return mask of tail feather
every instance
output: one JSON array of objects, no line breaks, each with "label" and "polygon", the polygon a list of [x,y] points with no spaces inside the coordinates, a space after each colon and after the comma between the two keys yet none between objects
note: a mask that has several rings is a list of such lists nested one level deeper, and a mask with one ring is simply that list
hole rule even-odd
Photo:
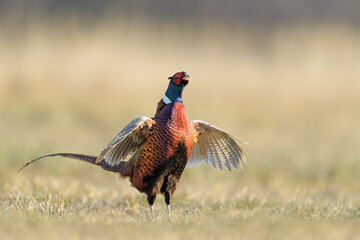
[{"label": "tail feather", "polygon": [[120,171],[119,170],[119,166],[112,166],[107,163],[103,160],[100,162],[96,163],[96,161],[97,157],[88,155],[71,153],[56,153],[54,154],[50,154],[39,157],[28,162],[21,167],[18,171],[19,172],[29,165],[41,159],[49,157],[61,156],[62,157],[75,159],[84,161],[101,167],[106,170],[116,172]]}]

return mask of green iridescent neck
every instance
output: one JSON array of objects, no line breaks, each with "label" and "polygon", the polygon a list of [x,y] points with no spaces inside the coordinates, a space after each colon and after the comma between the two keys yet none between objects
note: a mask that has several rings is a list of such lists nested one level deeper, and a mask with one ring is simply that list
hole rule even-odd
[{"label": "green iridescent neck", "polygon": [[178,102],[183,103],[182,98],[182,94],[184,87],[183,85],[174,85],[174,84],[170,82],[167,90],[165,94],[172,102]]}]

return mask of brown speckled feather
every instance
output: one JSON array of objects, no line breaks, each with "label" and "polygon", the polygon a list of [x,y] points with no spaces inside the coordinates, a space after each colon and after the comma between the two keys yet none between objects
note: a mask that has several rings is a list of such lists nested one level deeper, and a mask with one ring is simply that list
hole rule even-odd
[{"label": "brown speckled feather", "polygon": [[140,117],[135,119],[116,135],[97,157],[81,154],[65,153],[51,154],[40,157],[27,163],[20,170],[32,163],[44,158],[58,156],[76,159],[100,166],[105,170],[117,172],[123,177],[128,177],[133,186],[141,192],[145,193],[151,210],[157,195],[163,192],[168,210],[170,210],[170,201],[186,165],[190,167],[202,163],[210,164],[214,167],[221,169],[225,168],[229,170],[242,168],[242,164],[245,163],[245,153],[235,138],[218,128],[203,121],[189,121],[187,117],[182,99],[182,91],[189,82],[190,78],[185,72],[178,72],[171,77],[168,88],[163,98],[159,101],[154,118]]},{"label": "brown speckled feather", "polygon": [[[130,180],[139,191],[152,192],[157,192],[161,189],[150,189],[152,182],[148,182],[148,179],[157,179],[160,181],[173,171],[177,172],[176,177],[179,179],[188,159],[195,139],[195,130],[188,120],[185,111],[184,104],[176,102],[174,103],[165,105],[155,116],[153,120],[156,124],[150,129],[149,136],[142,147],[142,150],[139,157],[133,169],[133,173]],[[181,161],[184,166],[177,166],[181,169],[174,169],[177,164],[176,162],[171,162],[171,157],[175,155],[180,148],[183,153],[184,159],[176,159],[172,161]]]}]

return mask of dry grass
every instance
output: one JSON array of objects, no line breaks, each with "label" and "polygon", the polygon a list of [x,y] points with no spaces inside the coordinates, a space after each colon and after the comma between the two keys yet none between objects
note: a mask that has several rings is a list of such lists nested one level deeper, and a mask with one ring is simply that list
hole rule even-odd
[{"label": "dry grass", "polygon": [[[141,22],[117,22],[85,30],[71,21],[66,25],[44,26],[35,25],[18,34],[3,28],[0,40],[0,180],[0,239],[82,239],[135,237],[139,238],[254,239],[354,239],[359,238],[360,200],[360,156],[357,149],[360,138],[360,47],[360,33],[344,26],[301,26],[270,31],[266,33],[249,31],[244,28],[229,29],[218,26],[207,26],[199,29],[174,25],[156,26]],[[156,219],[150,219],[146,199],[129,186],[128,181],[119,179],[117,175],[71,160],[44,160],[16,175],[16,170],[25,162],[42,154],[64,151],[97,154],[102,148],[127,122],[140,115],[152,116],[158,101],[165,90],[168,76],[177,70],[185,70],[194,78],[183,94],[190,119],[202,119],[223,128],[242,140],[254,143],[244,146],[249,154],[248,164],[242,172],[224,172],[205,166],[186,169],[173,200],[171,219],[167,216],[162,196],[156,200]],[[179,34],[187,38],[178,39]]]}]

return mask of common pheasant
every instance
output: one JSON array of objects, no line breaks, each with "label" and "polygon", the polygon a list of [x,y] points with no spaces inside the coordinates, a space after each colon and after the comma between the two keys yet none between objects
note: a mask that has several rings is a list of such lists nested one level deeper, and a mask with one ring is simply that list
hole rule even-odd
[{"label": "common pheasant", "polygon": [[[19,171],[34,162],[42,158],[58,156],[82,160],[99,166],[106,170],[119,173],[123,177],[128,177],[131,183],[138,191],[146,194],[152,215],[153,213],[153,205],[158,193],[164,194],[168,210],[170,213],[170,202],[185,167],[195,166],[201,163],[211,164],[215,168],[230,170],[242,168],[242,164],[246,162],[245,153],[238,140],[222,130],[206,122],[198,120],[188,120],[182,98],[182,92],[191,79],[185,72],[178,72],[172,76],[165,94],[158,104],[154,118],[140,117],[135,119],[116,135],[97,157],[88,155],[69,153],[56,153],[39,157],[25,164]],[[130,159],[125,161],[130,154]]]}]

